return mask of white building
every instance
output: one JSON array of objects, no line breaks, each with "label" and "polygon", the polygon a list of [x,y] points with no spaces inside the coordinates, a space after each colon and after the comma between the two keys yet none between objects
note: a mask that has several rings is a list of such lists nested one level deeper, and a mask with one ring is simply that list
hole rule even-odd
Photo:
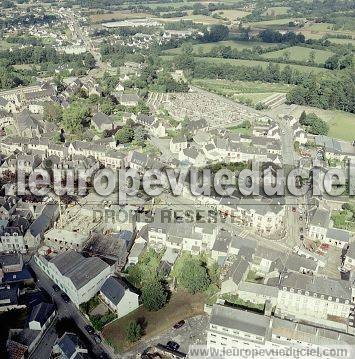
[{"label": "white building", "polygon": [[112,311],[116,312],[119,319],[139,307],[139,296],[128,288],[127,284],[119,278],[115,277],[109,277],[105,282],[101,288],[100,295],[103,300],[108,306]]},{"label": "white building", "polygon": [[74,251],[68,251],[58,255],[49,261],[44,256],[35,256],[35,260],[38,265],[69,297],[77,307],[82,303],[86,302],[92,298],[100,289],[105,281],[110,275],[112,271],[110,266],[99,258],[95,257],[86,258]]}]

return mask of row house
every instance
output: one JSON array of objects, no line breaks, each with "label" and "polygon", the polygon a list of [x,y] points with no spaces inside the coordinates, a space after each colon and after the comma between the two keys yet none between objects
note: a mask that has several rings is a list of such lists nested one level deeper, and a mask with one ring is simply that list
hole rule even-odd
[{"label": "row house", "polygon": [[352,296],[352,289],[349,281],[321,277],[292,272],[281,273],[280,278],[273,278],[268,280],[267,284],[279,287],[279,292],[277,305],[275,313],[280,317],[295,318],[306,321],[319,323],[343,330],[347,328],[349,317],[353,309]]},{"label": "row house", "polygon": [[355,344],[355,340],[354,336],[325,328],[321,326],[316,326],[304,323],[299,323],[271,316],[244,310],[233,307],[215,304],[212,309],[209,326],[207,329],[207,345],[208,349],[215,348],[220,350],[225,347],[229,350],[235,349],[244,350],[262,349],[282,353],[289,352],[292,348],[296,351],[301,349],[305,349],[317,351],[327,349],[328,351],[338,346],[345,348],[351,348]]}]

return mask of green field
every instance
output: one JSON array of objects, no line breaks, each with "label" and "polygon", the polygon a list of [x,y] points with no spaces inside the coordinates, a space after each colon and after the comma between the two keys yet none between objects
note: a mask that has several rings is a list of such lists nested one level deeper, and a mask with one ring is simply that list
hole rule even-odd
[{"label": "green field", "polygon": [[214,11],[213,14],[217,14],[223,17],[225,17],[232,21],[246,16],[251,13],[249,12],[248,12],[240,10],[216,10],[218,11]]},{"label": "green field", "polygon": [[333,24],[329,23],[309,23],[305,24],[305,29],[309,29],[313,31],[319,31],[323,32],[325,31],[332,30],[333,28]]},{"label": "green field", "polygon": [[[223,41],[211,43],[197,44],[192,46],[195,52],[195,53],[199,53],[201,51],[205,53],[209,52],[211,49],[220,45],[229,46],[234,49],[241,51],[244,49],[251,49],[256,46],[260,46],[264,48],[272,47],[277,45],[278,44],[273,44],[254,41],[236,41],[230,40],[228,41]],[[177,54],[181,53],[181,48],[175,48],[177,49],[172,49],[165,51],[165,53],[170,54]]]},{"label": "green field", "polygon": [[268,20],[256,22],[247,23],[252,28],[264,27],[277,26],[287,25],[292,21],[302,21],[305,19],[301,18],[287,18],[283,19],[280,19]]},{"label": "green field", "polygon": [[219,24],[226,23],[223,20],[214,18],[210,16],[200,15],[188,15],[183,17],[165,18],[160,18],[157,20],[163,23],[174,22],[184,20],[190,20],[194,22],[199,23],[206,25]]},{"label": "green field", "polygon": [[314,49],[298,46],[295,46],[284,49],[263,54],[260,56],[266,59],[274,59],[283,58],[287,52],[289,55],[289,59],[295,61],[307,61],[310,57],[311,52],[313,51],[315,55],[315,63],[324,64],[329,57],[333,55],[333,53],[329,51],[321,50],[312,50]]},{"label": "green field", "polygon": [[11,48],[17,48],[18,46],[18,44],[14,43],[15,44],[11,43],[10,43],[4,40],[0,40],[0,51],[3,50],[7,50]]},{"label": "green field", "polygon": [[[236,59],[213,58],[209,57],[195,57],[196,62],[209,62],[214,64],[218,64],[222,65],[226,64],[238,66],[260,66],[264,68],[268,66],[269,61],[246,60]],[[330,71],[324,68],[290,64],[290,67],[304,73],[324,73]],[[161,57],[163,61],[172,61],[175,57],[167,55]],[[287,64],[279,63],[280,69],[282,69],[287,66]]]},{"label": "green field", "polygon": [[355,39],[349,39],[333,38],[328,38],[329,41],[336,44],[341,44],[346,45],[350,44],[355,47]]},{"label": "green field", "polygon": [[328,136],[342,140],[347,141],[351,141],[355,140],[355,114],[350,113],[338,110],[324,110],[316,108],[298,106],[296,110],[293,114],[294,116],[299,117],[302,111],[304,110],[308,113],[313,112],[328,123],[329,127],[329,131]]},{"label": "green field", "polygon": [[263,14],[264,15],[271,16],[282,15],[287,14],[287,13],[290,8],[285,6],[274,6],[276,7],[271,7],[266,10]]}]

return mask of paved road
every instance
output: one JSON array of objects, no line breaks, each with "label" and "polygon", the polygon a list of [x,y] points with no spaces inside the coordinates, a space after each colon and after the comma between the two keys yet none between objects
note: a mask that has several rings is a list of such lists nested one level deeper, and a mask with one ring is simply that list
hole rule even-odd
[{"label": "paved road", "polygon": [[[65,303],[61,297],[61,292],[55,292],[51,286],[55,284],[51,280],[38,266],[32,257],[30,261],[30,265],[37,277],[37,285],[45,290],[51,297],[57,308],[57,318],[58,320],[66,318],[72,319],[85,336],[87,340],[92,346],[92,350],[95,358],[111,358],[112,354],[104,344],[98,344],[94,341],[93,337],[88,334],[85,329],[85,325],[89,324],[85,317],[81,313],[72,303]],[[31,358],[34,359],[48,359],[53,344],[57,337],[53,325],[47,332]]]}]

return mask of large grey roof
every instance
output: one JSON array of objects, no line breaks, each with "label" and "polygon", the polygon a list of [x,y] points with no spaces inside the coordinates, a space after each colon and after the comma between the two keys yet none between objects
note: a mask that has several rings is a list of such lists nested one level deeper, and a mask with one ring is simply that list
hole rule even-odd
[{"label": "large grey roof", "polygon": [[234,261],[227,274],[227,277],[232,279],[233,282],[238,285],[242,280],[244,275],[248,269],[249,267],[249,262],[247,261],[243,258],[239,256],[238,256],[236,260]]},{"label": "large grey roof", "polygon": [[329,227],[330,217],[330,212],[327,210],[318,208],[315,212],[311,220],[311,225],[324,228],[328,228]]},{"label": "large grey roof", "polygon": [[326,236],[327,238],[346,243],[349,242],[350,237],[350,233],[348,231],[340,229],[334,228],[329,228],[327,231]]},{"label": "large grey roof", "polygon": [[74,251],[68,251],[58,255],[50,261],[57,267],[57,268],[63,276],[70,278],[76,288],[76,289],[80,289],[98,275],[104,270],[110,266],[99,258],[93,257],[85,258],[80,254]]},{"label": "large grey roof", "polygon": [[[351,300],[351,290],[350,285],[348,281],[307,275],[299,273],[294,273],[293,272],[284,274],[280,277],[279,288],[287,287],[288,288],[292,288],[296,291],[297,290],[301,290],[304,295],[307,291],[310,296],[314,294],[323,295],[327,297],[337,298],[345,300]],[[272,283],[279,280],[277,277],[276,281],[274,278],[268,281],[272,286]]]},{"label": "large grey roof", "polygon": [[216,325],[233,329],[253,334],[260,336],[265,337],[269,326],[270,318],[266,317],[262,315],[229,307],[219,305],[215,304],[213,307],[210,322],[212,325]]}]

